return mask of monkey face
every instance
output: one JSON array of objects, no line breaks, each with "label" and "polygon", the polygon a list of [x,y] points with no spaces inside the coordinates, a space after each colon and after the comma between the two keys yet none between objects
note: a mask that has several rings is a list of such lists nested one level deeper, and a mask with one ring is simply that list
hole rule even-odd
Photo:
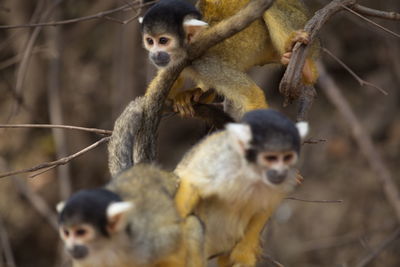
[{"label": "monkey face", "polygon": [[89,256],[89,244],[95,240],[97,236],[97,232],[91,225],[85,224],[69,226],[62,225],[59,229],[60,236],[64,243],[68,252],[74,260],[82,260]]},{"label": "monkey face", "polygon": [[261,167],[265,173],[266,178],[268,183],[275,185],[281,184],[289,177],[290,171],[297,162],[297,153],[294,151],[286,151],[284,152],[260,152],[257,157],[257,165]]},{"label": "monkey face", "polygon": [[159,68],[167,67],[168,66],[173,65],[178,61],[185,55],[183,48],[181,48],[180,43],[177,39],[177,37],[173,35],[169,34],[163,34],[153,35],[145,33],[143,36],[144,47],[149,51],[149,58],[154,65]]}]

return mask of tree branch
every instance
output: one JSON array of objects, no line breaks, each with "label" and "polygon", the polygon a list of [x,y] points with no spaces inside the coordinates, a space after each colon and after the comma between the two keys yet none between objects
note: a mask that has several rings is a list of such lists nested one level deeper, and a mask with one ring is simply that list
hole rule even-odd
[{"label": "tree branch", "polygon": [[95,148],[104,143],[109,141],[110,137],[103,137],[103,138],[89,146],[73,154],[66,157],[64,157],[55,161],[47,162],[37,165],[33,167],[21,170],[13,171],[0,174],[0,178],[2,178],[23,173],[32,172],[44,169],[48,169],[46,171],[51,169],[50,167],[56,166],[63,165],[69,162],[73,159],[78,157],[87,152]]},{"label": "tree branch", "polygon": [[355,11],[359,13],[364,15],[369,16],[386,19],[395,20],[400,20],[400,13],[394,12],[387,12],[373,9],[357,4],[356,4],[351,8]]},{"label": "tree branch", "polygon": [[77,130],[82,131],[95,133],[108,136],[112,134],[112,132],[113,131],[94,128],[90,128],[74,126],[66,125],[43,124],[42,124],[0,124],[0,128],[48,128],[50,129],[55,128],[62,129]]},{"label": "tree branch", "polygon": [[39,23],[35,23],[16,25],[0,25],[0,29],[13,29],[28,28],[35,27],[52,26],[56,26],[69,24],[98,19],[107,19],[111,21],[120,23],[125,24],[133,20],[131,18],[126,21],[120,21],[116,19],[108,17],[107,16],[118,12],[127,9],[139,8],[150,5],[158,1],[159,0],[152,1],[142,4],[140,0],[136,0],[129,3],[111,10],[103,11],[92,15],[71,19],[59,21],[45,22]]}]

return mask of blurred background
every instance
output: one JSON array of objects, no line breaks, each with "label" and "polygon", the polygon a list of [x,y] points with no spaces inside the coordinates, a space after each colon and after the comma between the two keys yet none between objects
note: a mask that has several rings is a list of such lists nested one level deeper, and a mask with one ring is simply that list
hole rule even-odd
[{"label": "blurred background", "polygon": [[[375,253],[380,252],[367,266],[400,266],[399,222],[380,182],[381,176],[390,175],[398,189],[400,170],[400,39],[368,23],[351,13],[344,11],[330,19],[320,34],[322,46],[344,62],[363,79],[387,91],[387,97],[372,86],[362,86],[335,60],[325,52],[321,52],[321,58],[326,70],[323,81],[316,87],[318,96],[309,114],[311,129],[310,137],[316,143],[304,144],[300,169],[305,181],[292,195],[297,198],[313,200],[342,200],[342,203],[315,203],[285,200],[266,229],[264,235],[265,257],[260,260],[260,266],[273,266],[271,258],[286,266],[356,266]],[[81,0],[1,0],[0,5],[0,25],[17,25],[79,18],[124,6],[130,7],[100,18],[54,27],[37,27],[10,29],[0,29],[0,124],[62,124],[111,130],[114,121],[130,100],[143,93],[155,73],[141,44],[140,30],[136,17],[139,13],[135,5],[122,0],[97,1]],[[106,145],[102,144],[65,165],[52,169],[30,179],[31,172],[0,178],[0,266],[69,266],[58,237],[55,205],[79,189],[100,186],[109,180]],[[101,139],[101,135],[84,131],[29,128],[0,129],[0,173],[23,169],[71,155]],[[202,121],[174,116],[163,119],[159,131],[159,166],[172,170],[186,150],[209,131]],[[332,97],[327,97],[327,83],[331,78],[334,83],[329,86],[340,90],[375,147],[370,154],[383,160],[384,168],[377,172],[363,154],[353,133],[356,126],[344,117]],[[270,65],[253,69],[250,74],[265,91],[270,105],[295,119],[296,104],[282,108],[283,99],[277,90],[284,68]],[[365,0],[359,4],[382,10],[400,12],[400,2],[396,0],[377,1]],[[400,26],[398,21],[371,19],[399,34]],[[304,0],[313,12],[331,1]]]}]

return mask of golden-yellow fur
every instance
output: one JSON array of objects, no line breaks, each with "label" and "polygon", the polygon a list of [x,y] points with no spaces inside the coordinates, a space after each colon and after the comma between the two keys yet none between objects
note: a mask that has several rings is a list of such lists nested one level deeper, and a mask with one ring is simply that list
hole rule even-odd
[{"label": "golden-yellow fur", "polygon": [[[182,76],[195,80],[196,86],[206,92],[211,87],[233,104],[233,110],[230,114],[239,119],[246,111],[268,107],[262,90],[255,84],[245,72],[254,66],[275,63],[286,62],[292,47],[292,43],[296,40],[297,32],[303,28],[307,18],[307,12],[300,0],[276,0],[272,6],[265,13],[262,19],[257,20],[244,30],[225,40],[207,51],[204,55],[183,71]],[[211,27],[215,24],[235,14],[251,0],[199,0],[198,7],[203,14],[203,18]],[[317,49],[312,49],[303,71],[303,82],[307,84],[314,84],[318,75],[314,60]],[[182,97],[182,94],[194,94],[191,90],[181,93],[177,93],[181,83],[178,83],[173,87],[170,97],[177,101],[179,105],[187,105],[186,97]],[[286,57],[286,61],[281,60]]]}]

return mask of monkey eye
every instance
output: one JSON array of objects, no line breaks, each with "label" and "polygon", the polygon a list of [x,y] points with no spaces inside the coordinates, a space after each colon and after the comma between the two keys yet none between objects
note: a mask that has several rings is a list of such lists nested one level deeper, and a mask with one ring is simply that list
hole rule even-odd
[{"label": "monkey eye", "polygon": [[154,40],[151,38],[146,38],[146,43],[147,41],[148,45],[153,45],[154,44]]},{"label": "monkey eye", "polygon": [[68,237],[70,233],[68,229],[64,229],[63,232],[63,234],[67,237]]},{"label": "monkey eye", "polygon": [[274,155],[267,155],[265,156],[264,157],[264,158],[267,162],[272,163],[274,163],[278,161],[278,156]]},{"label": "monkey eye", "polygon": [[165,37],[161,37],[160,39],[159,37],[159,44],[164,45],[166,45],[169,41],[169,39]]},{"label": "monkey eye", "polygon": [[284,156],[283,158],[284,162],[288,162],[293,160],[294,156],[294,154],[293,153],[289,153],[285,155]]},{"label": "monkey eye", "polygon": [[80,229],[77,229],[75,233],[77,235],[75,236],[80,236],[80,237],[84,236],[87,232],[87,230],[82,228],[78,228]]}]

